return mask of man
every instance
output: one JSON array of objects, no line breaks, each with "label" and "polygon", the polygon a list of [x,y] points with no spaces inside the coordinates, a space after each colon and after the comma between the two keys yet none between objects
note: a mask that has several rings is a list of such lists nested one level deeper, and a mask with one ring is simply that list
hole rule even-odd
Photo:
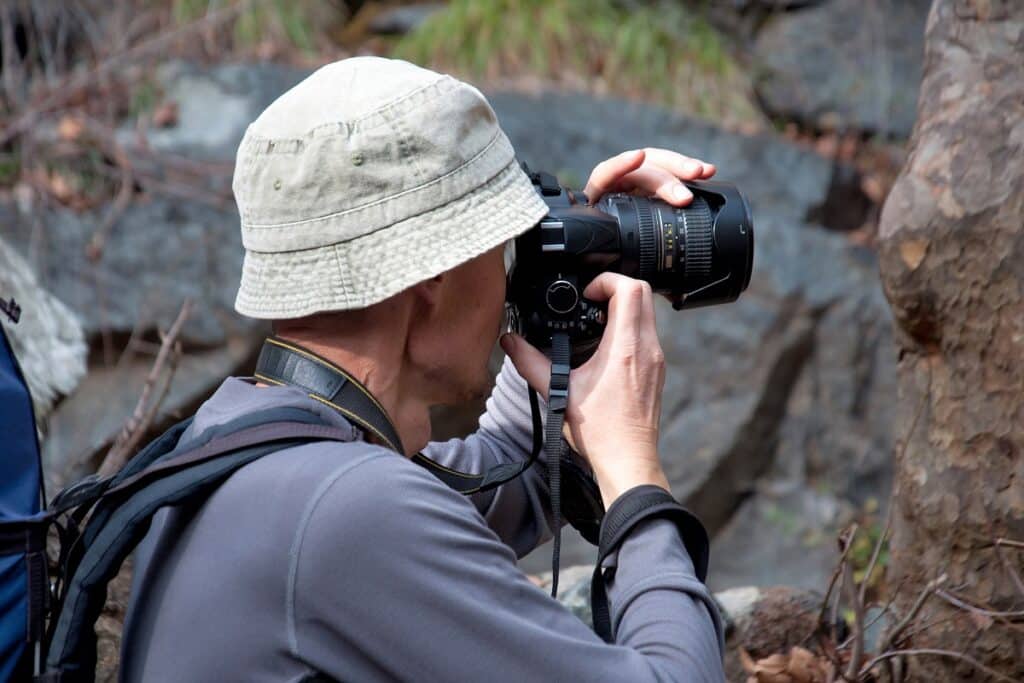
[{"label": "man", "polygon": [[[383,406],[406,449],[400,455],[355,427],[345,415],[297,387],[230,377],[201,408],[184,439],[193,439],[230,420],[284,407],[306,411],[352,434],[348,443],[321,442],[280,450],[240,469],[196,511],[174,510],[157,521],[136,561],[136,583],[123,645],[122,676],[127,681],[296,681],[318,676],[347,681],[722,680],[719,617],[676,529],[668,520],[651,519],[632,529],[610,560],[617,568],[608,589],[616,642],[608,645],[525,577],[514,561],[553,535],[541,464],[495,491],[464,498],[406,457],[420,452],[446,466],[475,472],[528,456],[532,436],[525,381],[545,393],[550,362],[522,338],[505,334],[500,341],[507,357],[476,433],[466,439],[430,444],[429,406],[472,399],[488,388],[487,359],[501,328],[505,286],[505,243],[535,225],[546,211],[485,99],[474,87],[406,63],[376,58],[355,58],[325,66],[273,103],[248,129],[239,150],[234,179],[246,253],[236,308],[244,315],[272,320],[281,343],[354,375]],[[609,303],[609,325],[595,357],[572,373],[565,437],[592,467],[606,507],[637,485],[668,487],[656,450],[664,371],[649,285],[607,273],[594,280],[584,295]],[[597,166],[585,191],[591,201],[614,189],[655,194],[679,206],[691,198],[679,179],[708,178],[715,167],[665,150],[630,151]]]}]

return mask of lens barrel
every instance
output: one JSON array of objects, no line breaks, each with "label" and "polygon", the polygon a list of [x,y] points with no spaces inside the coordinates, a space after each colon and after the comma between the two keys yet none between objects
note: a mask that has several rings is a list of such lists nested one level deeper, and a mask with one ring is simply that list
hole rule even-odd
[{"label": "lens barrel", "polygon": [[563,189],[549,173],[530,174],[550,212],[535,227],[516,238],[516,262],[509,275],[507,299],[518,329],[533,344],[543,349],[550,345],[552,333],[566,332],[571,336],[573,367],[589,357],[601,336],[605,318],[604,303],[589,301],[581,295],[589,283],[604,271],[617,272],[649,282],[656,292],[669,296],[677,310],[734,301],[749,285],[754,255],[753,224],[748,204],[734,185],[722,182],[687,182],[695,198],[685,207],[675,207],[664,201],[611,193],[592,206],[583,194]]},{"label": "lens barrel", "polygon": [[753,264],[753,225],[748,205],[734,185],[717,182],[688,183],[694,195],[693,201],[685,207],[675,207],[663,201],[618,194],[604,197],[595,207],[617,219],[620,235],[621,259],[616,270],[629,276],[648,281],[655,291],[671,296],[677,308],[687,308],[734,301],[748,286]]}]

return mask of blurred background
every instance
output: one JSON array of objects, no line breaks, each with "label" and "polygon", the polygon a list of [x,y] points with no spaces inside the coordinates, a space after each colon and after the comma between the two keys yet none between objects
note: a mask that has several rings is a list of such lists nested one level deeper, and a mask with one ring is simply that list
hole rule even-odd
[{"label": "blurred background", "polygon": [[[453,0],[446,2],[155,0],[3,0],[0,15],[0,298],[15,296],[25,312],[13,339],[35,389],[50,488],[120,460],[157,431],[190,414],[227,375],[249,373],[265,329],[231,311],[243,255],[230,185],[235,150],[248,123],[277,96],[324,62],[364,53],[398,57],[472,81],[487,94],[521,159],[579,189],[596,163],[625,149],[657,145],[707,160],[748,196],[754,214],[757,250],[751,287],[736,304],[686,312],[658,311],[668,365],[661,448],[675,493],[703,518],[713,534],[712,588],[780,584],[822,590],[836,562],[835,532],[853,520],[864,530],[851,554],[861,580],[883,520],[892,477],[895,346],[874,250],[880,207],[900,167],[914,121],[928,0]],[[473,430],[481,405],[436,411],[435,439]],[[567,531],[562,566],[593,562],[593,551]],[[548,569],[550,551],[544,547],[523,561],[527,571]]]}]

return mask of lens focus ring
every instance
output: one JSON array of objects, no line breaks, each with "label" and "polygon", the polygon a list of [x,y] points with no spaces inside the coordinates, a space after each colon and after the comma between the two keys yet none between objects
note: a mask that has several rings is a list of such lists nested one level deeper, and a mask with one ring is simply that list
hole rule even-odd
[{"label": "lens focus ring", "polygon": [[648,279],[656,273],[657,253],[656,235],[654,229],[654,223],[653,210],[650,201],[644,198],[636,198],[635,203],[638,219],[638,227],[640,247],[639,251],[640,279]]},{"label": "lens focus ring", "polygon": [[710,274],[712,265],[713,237],[712,229],[713,222],[709,206],[703,197],[695,196],[691,204],[679,211],[684,233],[684,277],[687,282],[704,279]]}]

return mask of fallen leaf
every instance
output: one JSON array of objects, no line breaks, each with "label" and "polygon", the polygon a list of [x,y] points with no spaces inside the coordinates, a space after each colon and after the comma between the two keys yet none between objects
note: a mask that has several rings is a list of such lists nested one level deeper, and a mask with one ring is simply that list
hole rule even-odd
[{"label": "fallen leaf", "polygon": [[754,661],[744,649],[738,650],[743,668],[749,675],[746,683],[824,683],[832,678],[833,668],[830,662],[808,650],[794,645],[787,654],[777,653],[765,658]]},{"label": "fallen leaf", "polygon": [[73,142],[79,139],[82,135],[85,129],[85,125],[81,119],[77,117],[69,115],[64,115],[58,123],[57,130],[59,138],[65,141]]},{"label": "fallen leaf", "polygon": [[74,197],[75,191],[72,183],[63,174],[57,173],[52,173],[49,178],[49,187],[50,191],[57,200],[62,203],[67,203]]},{"label": "fallen leaf", "polygon": [[162,128],[172,127],[178,124],[179,110],[178,103],[174,101],[165,101],[156,107],[152,115],[152,122],[155,127]]}]

